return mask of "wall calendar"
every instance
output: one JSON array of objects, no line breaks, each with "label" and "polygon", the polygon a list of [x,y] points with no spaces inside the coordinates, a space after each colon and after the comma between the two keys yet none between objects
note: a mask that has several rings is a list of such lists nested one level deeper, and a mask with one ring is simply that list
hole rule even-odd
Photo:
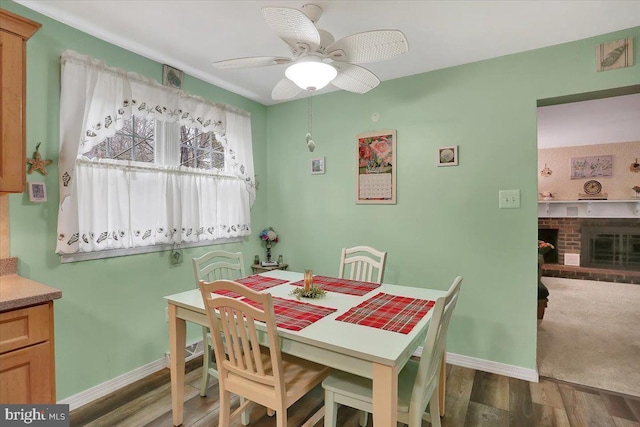
[{"label": "wall calendar", "polygon": [[396,204],[396,130],[384,130],[382,131],[362,133],[357,136],[358,167],[357,180],[357,204]]}]

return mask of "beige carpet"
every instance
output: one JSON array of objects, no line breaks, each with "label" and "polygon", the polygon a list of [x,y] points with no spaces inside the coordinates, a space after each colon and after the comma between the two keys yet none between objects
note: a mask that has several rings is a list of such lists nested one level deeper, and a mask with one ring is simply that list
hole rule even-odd
[{"label": "beige carpet", "polygon": [[640,285],[590,281],[545,277],[541,280],[550,290],[549,303],[544,318],[538,327],[538,341],[537,350],[539,374],[544,377],[549,377],[573,383],[581,384],[635,396],[640,396]]}]

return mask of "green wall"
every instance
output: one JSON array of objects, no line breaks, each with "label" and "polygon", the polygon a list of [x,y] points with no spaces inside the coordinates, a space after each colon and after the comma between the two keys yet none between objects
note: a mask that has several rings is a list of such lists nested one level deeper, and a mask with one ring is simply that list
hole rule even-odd
[{"label": "green wall", "polygon": [[[536,101],[541,99],[640,84],[639,66],[600,73],[595,72],[595,47],[598,43],[635,35],[637,45],[640,27],[605,36],[385,82],[365,96],[340,91],[313,97],[313,136],[318,146],[313,154],[306,150],[304,138],[307,131],[306,99],[266,107],[187,76],[184,83],[185,91],[252,112],[255,169],[260,185],[251,220],[256,235],[265,225],[273,225],[281,238],[274,253],[283,253],[292,270],[312,269],[318,274],[337,274],[341,247],[365,244],[389,251],[385,282],[446,289],[457,274],[466,278],[448,339],[449,352],[535,370],[536,338],[536,240],[537,236]],[[64,297],[55,303],[56,363],[58,399],[66,398],[162,357],[168,347],[163,296],[194,287],[189,259],[205,252],[207,248],[184,250],[185,263],[171,268],[166,252],[61,265],[55,250],[58,190],[55,162],[46,178],[49,203],[29,204],[27,193],[10,197],[11,253],[19,258],[19,274],[61,289]],[[105,60],[107,64],[161,80],[162,65],[82,33],[11,2],[3,2],[2,7],[42,23],[43,27],[28,43],[28,96],[27,153],[31,153],[40,140],[42,157],[58,160],[59,55],[67,48]],[[389,206],[355,204],[356,160],[355,135],[366,130],[397,129],[398,204]],[[459,145],[460,162],[458,167],[435,167],[437,146]],[[499,189],[521,189],[522,209],[498,210]],[[228,245],[226,249],[243,251],[248,265],[256,253],[265,253],[254,235],[243,243]],[[309,175],[309,161],[315,157],[326,157],[326,175]],[[371,122],[373,112],[380,113],[380,122]],[[42,180],[41,176],[29,175],[28,180]],[[636,48],[635,63],[640,63]]]},{"label": "green wall", "polygon": [[[309,154],[303,141],[307,128],[307,100],[300,100],[268,107],[269,220],[282,236],[281,248],[295,271],[310,268],[321,274],[337,274],[340,248],[363,244],[389,251],[384,281],[413,286],[447,289],[458,274],[464,277],[461,295],[448,335],[448,352],[530,369],[536,369],[537,219],[537,151],[536,110],[539,99],[640,84],[639,66],[598,73],[595,69],[595,47],[600,43],[640,34],[640,27],[605,36],[388,81],[364,96],[342,91],[313,97],[313,137],[317,149]],[[356,205],[356,135],[368,130],[396,129],[397,133],[397,205]],[[459,145],[458,167],[436,167],[436,149],[448,145]],[[499,189],[521,189],[521,209],[498,209]],[[309,164],[312,157],[326,157],[326,175],[310,175]],[[373,113],[381,115],[378,123],[370,120]],[[637,48],[634,63],[640,63]]]},{"label": "green wall", "polygon": [[[67,48],[105,61],[110,67],[119,67],[162,81],[162,65],[71,28],[12,2],[2,1],[2,7],[43,24],[42,28],[27,43],[27,152],[30,156],[39,141],[42,158],[54,160],[46,177],[36,173],[27,177],[29,181],[46,181],[48,202],[40,204],[29,202],[27,193],[10,196],[10,211],[11,255],[19,258],[19,274],[62,290],[62,299],[54,301],[57,399],[62,399],[83,391],[163,357],[168,348],[168,325],[165,321],[165,296],[195,287],[191,259],[204,253],[212,247],[203,247],[184,250],[184,262],[177,266],[170,266],[168,251],[100,260],[63,264],[55,253],[58,201],[58,174],[57,165],[59,142],[60,55]],[[267,175],[266,107],[186,75],[183,90],[210,100],[235,106],[251,112],[255,171],[262,181]],[[267,186],[263,184],[258,191],[257,200],[251,211],[253,228],[259,231],[266,226]],[[265,254],[257,238],[253,236],[240,243],[226,245],[224,249],[244,252],[247,271],[255,253]],[[191,342],[201,336],[200,328],[191,327],[189,333]]]}]

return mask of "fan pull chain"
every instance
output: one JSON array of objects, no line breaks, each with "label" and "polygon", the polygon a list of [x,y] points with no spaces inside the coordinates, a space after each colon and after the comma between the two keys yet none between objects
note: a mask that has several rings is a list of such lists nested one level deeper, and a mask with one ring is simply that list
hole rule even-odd
[{"label": "fan pull chain", "polygon": [[313,115],[312,108],[312,96],[311,94],[308,98],[308,132],[306,136],[306,140],[307,146],[310,152],[313,152],[315,148],[315,144],[312,138]]}]

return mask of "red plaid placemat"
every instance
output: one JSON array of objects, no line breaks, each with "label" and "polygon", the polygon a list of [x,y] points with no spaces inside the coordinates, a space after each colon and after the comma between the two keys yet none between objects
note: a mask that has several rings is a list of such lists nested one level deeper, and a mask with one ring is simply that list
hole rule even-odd
[{"label": "red plaid placemat", "polygon": [[[235,280],[237,282],[242,284],[255,291],[259,292],[264,290],[287,282],[287,280],[285,280],[257,275],[252,275],[250,276]],[[224,295],[229,297],[236,298],[241,295],[231,291],[217,291],[216,294]]]},{"label": "red plaid placemat", "polygon": [[[364,295],[374,289],[378,288],[380,284],[375,283],[336,278],[324,276],[313,276],[313,283],[318,286],[327,291],[360,296]],[[304,286],[304,280],[296,282],[290,284],[297,286]]]},{"label": "red plaid placemat", "polygon": [[336,320],[407,334],[411,331],[418,321],[422,319],[435,304],[435,301],[398,296],[387,294],[381,292],[339,316]]},{"label": "red plaid placemat", "polygon": [[[273,301],[275,316],[275,320],[278,327],[295,331],[299,331],[317,321],[336,310],[335,309],[278,297],[272,297]],[[246,298],[243,298],[242,301],[258,308],[262,309],[262,305]]]}]

